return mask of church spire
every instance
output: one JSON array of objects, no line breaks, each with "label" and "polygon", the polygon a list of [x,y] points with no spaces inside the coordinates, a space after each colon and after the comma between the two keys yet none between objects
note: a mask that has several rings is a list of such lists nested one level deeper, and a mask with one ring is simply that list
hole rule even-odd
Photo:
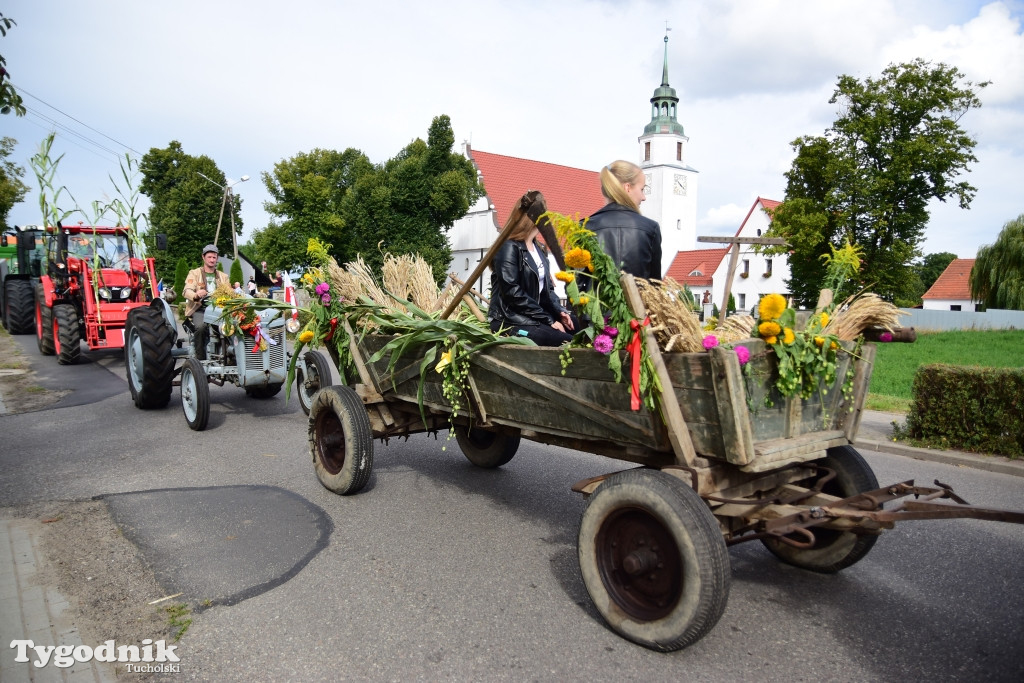
[{"label": "church spire", "polygon": [[654,94],[650,101],[652,105],[652,118],[650,122],[644,129],[644,135],[663,133],[685,135],[683,126],[677,120],[677,107],[679,100],[674,89],[669,85],[668,76],[668,55],[667,51],[668,37],[666,28],[663,70],[661,85],[655,89]]}]

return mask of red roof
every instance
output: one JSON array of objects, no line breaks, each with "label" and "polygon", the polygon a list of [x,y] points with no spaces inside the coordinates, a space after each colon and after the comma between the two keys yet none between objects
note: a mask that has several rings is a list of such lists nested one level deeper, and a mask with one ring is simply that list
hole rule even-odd
[{"label": "red roof", "polygon": [[767,199],[759,196],[755,200],[734,236],[739,236],[750,217],[758,206],[759,202],[762,206],[762,209],[766,211],[770,217],[770,212],[782,203],[781,201]]},{"label": "red roof", "polygon": [[489,153],[471,149],[468,154],[481,173],[486,194],[496,210],[498,225],[503,226],[516,202],[529,190],[538,190],[543,193],[549,210],[572,216],[578,213],[581,219],[590,216],[608,202],[601,193],[599,173],[548,163]]},{"label": "red roof", "polygon": [[955,300],[972,301],[969,284],[969,277],[976,259],[954,259],[922,297],[924,299]]},{"label": "red roof", "polygon": [[[729,251],[729,247],[728,248],[706,249],[678,252],[665,275],[666,278],[671,278],[683,285],[708,287],[712,285],[712,277]],[[696,271],[702,275],[690,275]]]}]

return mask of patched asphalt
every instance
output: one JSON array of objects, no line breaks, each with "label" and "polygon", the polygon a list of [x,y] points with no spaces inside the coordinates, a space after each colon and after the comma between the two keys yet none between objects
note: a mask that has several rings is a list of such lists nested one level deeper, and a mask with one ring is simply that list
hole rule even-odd
[{"label": "patched asphalt", "polygon": [[103,496],[118,527],[140,550],[143,557],[168,595],[182,594],[179,600],[188,602],[195,608],[217,605],[231,605],[274,588],[294,576],[327,545],[334,524],[323,510],[300,496],[281,488],[269,486],[242,485],[201,488],[163,489]]}]

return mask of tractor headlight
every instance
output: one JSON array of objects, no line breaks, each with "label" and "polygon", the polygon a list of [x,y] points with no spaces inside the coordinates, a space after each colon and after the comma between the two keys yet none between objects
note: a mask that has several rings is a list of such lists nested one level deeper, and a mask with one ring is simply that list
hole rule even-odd
[{"label": "tractor headlight", "polygon": [[122,287],[120,291],[120,296],[121,300],[128,300],[131,295],[131,287]]},{"label": "tractor headlight", "polygon": [[100,297],[107,300],[111,300],[112,296],[112,292],[109,288],[104,286],[99,288],[98,292]]},{"label": "tractor headlight", "polygon": [[286,328],[289,333],[294,334],[298,332],[301,327],[300,321],[296,318],[289,318],[286,323]]}]

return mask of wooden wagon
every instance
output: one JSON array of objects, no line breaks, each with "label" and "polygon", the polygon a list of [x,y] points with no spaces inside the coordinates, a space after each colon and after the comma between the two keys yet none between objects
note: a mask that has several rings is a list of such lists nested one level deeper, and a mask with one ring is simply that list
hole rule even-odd
[{"label": "wooden wagon", "polygon": [[[759,339],[743,342],[750,352],[749,368],[742,370],[734,349],[716,347],[705,353],[661,353],[649,329],[644,340],[663,389],[658,412],[631,409],[628,384],[615,382],[604,356],[590,349],[571,349],[572,362],[563,372],[559,349],[498,345],[470,357],[467,410],[453,417],[439,374],[429,370],[421,381],[421,354],[409,353],[389,369],[389,357],[371,361],[390,337],[349,335],[349,348],[359,379],[350,386],[323,387],[314,397],[309,420],[309,442],[317,476],[327,488],[340,494],[356,493],[367,483],[373,466],[373,440],[452,428],[462,452],[475,466],[498,467],[511,461],[522,439],[562,446],[642,465],[577,483],[572,489],[589,497],[578,535],[579,564],[586,587],[603,618],[620,635],[652,649],[671,652],[697,641],[715,625],[727,604],[730,576],[727,545],[757,539],[782,561],[817,572],[836,572],[862,559],[872,547],[880,531],[905,518],[968,517],[1024,522],[1024,514],[969,507],[946,487],[920,487],[909,481],[881,488],[869,466],[853,447],[876,348],[868,343],[852,356],[853,344],[839,353],[836,382],[805,400],[782,397],[774,387],[775,356]],[[642,315],[643,305],[632,279],[625,275],[622,282],[633,311]],[[883,511],[882,503],[911,495],[917,499]],[[852,391],[842,386],[852,366]]]}]

